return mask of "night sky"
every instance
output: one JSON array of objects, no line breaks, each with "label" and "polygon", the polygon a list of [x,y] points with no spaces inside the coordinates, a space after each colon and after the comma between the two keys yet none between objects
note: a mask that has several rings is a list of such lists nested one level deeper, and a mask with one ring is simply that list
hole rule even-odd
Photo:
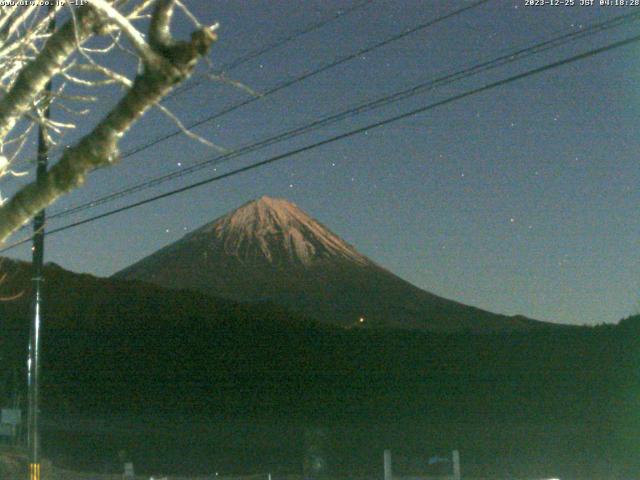
[{"label": "night sky", "polygon": [[[427,291],[491,311],[571,324],[611,323],[640,310],[639,203],[640,44],[633,44],[466,98],[395,123],[291,157],[283,161],[48,237],[45,258],[73,271],[109,275],[247,201],[265,194],[293,201],[376,262]],[[633,10],[629,7],[529,7],[524,0],[495,0],[391,43],[199,127],[195,131],[227,149],[237,148],[361,103],[473,65]],[[377,0],[225,73],[227,77],[260,92],[472,2],[461,1]],[[219,39],[211,55],[214,69],[362,2],[341,0],[186,0],[202,22],[220,21]],[[463,80],[218,165],[218,174],[460,93],[500,79],[640,33],[638,21]],[[94,173],[83,188],[49,208],[52,213],[217,155],[215,151],[181,135],[128,158],[115,167]],[[204,80],[197,74],[195,86],[164,102],[187,124],[249,98],[248,92],[227,82]],[[79,214],[50,222],[50,229],[214,175],[212,167]],[[173,130],[174,124],[153,111],[124,139],[123,152]],[[114,89],[102,93],[96,111],[103,111],[118,98]],[[93,116],[64,141],[72,141],[96,120]],[[6,254],[28,259],[28,245]],[[113,57],[111,64],[129,69],[131,61]],[[25,237],[21,231],[8,242]]]}]

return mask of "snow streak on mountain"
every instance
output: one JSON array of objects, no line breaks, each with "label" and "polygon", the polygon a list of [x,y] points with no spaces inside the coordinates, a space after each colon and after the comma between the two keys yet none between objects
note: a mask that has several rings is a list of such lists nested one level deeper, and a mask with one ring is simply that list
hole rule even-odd
[{"label": "snow streak on mountain", "polygon": [[294,204],[285,200],[264,196],[258,200],[247,203],[236,210],[197,230],[183,239],[180,243],[184,244],[194,241],[199,244],[202,238],[210,238],[215,242],[221,242],[225,254],[235,257],[242,261],[254,261],[265,260],[270,263],[281,264],[288,262],[308,266],[318,262],[340,259],[362,265],[372,264],[367,258],[305,213]]}]

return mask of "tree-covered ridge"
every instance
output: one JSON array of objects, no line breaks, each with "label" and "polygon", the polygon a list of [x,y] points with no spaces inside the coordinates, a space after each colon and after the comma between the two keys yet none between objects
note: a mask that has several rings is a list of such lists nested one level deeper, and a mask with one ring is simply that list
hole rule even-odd
[{"label": "tree-covered ridge", "polygon": [[[482,335],[470,334],[445,335],[411,331],[340,329],[305,320],[269,304],[239,304],[186,291],[170,291],[141,283],[118,281],[74,274],[50,265],[47,286],[49,299],[43,336],[43,410],[51,415],[201,415],[219,422],[246,420],[259,425],[272,422],[300,425],[323,424],[331,431],[348,431],[336,455],[336,468],[357,469],[355,458],[365,459],[364,445],[373,452],[387,442],[401,448],[418,448],[425,443],[460,448],[479,472],[489,464],[496,472],[504,467],[503,455],[514,459],[516,472],[544,459],[568,472],[613,465],[622,472],[637,467],[634,440],[640,432],[638,375],[640,316],[630,317],[615,325],[546,330],[523,333]],[[11,396],[12,372],[21,370],[26,352],[28,295],[0,305],[3,322],[2,355],[5,366],[4,398]],[[17,264],[5,264],[10,278],[3,286],[28,284],[28,273]],[[365,441],[361,433],[369,427],[379,432]],[[287,440],[273,435],[274,446]]]}]

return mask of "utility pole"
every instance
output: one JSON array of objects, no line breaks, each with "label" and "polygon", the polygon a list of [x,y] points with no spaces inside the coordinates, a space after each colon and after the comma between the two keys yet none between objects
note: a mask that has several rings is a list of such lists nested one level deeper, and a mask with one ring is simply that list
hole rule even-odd
[{"label": "utility pole", "polygon": [[[34,232],[32,252],[32,280],[33,284],[32,319],[29,342],[28,375],[28,437],[29,463],[29,480],[40,480],[40,446],[39,423],[39,388],[40,366],[40,332],[43,301],[42,293],[43,273],[45,211],[43,209],[34,217],[33,226]],[[41,182],[45,177],[47,170],[49,148],[47,138],[46,126],[41,123],[38,130],[38,143],[36,181]],[[50,118],[51,90],[52,92],[51,80],[45,85],[44,94],[45,108],[43,115],[45,120]],[[55,2],[50,2],[47,13],[50,17],[47,29],[48,33],[53,33],[55,29]]]}]

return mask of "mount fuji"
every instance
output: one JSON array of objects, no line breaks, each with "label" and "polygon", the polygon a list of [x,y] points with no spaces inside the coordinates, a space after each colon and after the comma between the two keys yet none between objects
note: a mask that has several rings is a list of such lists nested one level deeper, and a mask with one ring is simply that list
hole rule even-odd
[{"label": "mount fuji", "polygon": [[139,280],[174,289],[188,289],[243,302],[270,302],[317,320],[348,328],[361,327],[398,328],[445,332],[467,331],[481,333],[533,329],[555,325],[518,316],[512,317],[492,313],[443,298],[420,289],[378,265],[289,201],[265,196],[247,203],[115,274],[118,279]]}]

